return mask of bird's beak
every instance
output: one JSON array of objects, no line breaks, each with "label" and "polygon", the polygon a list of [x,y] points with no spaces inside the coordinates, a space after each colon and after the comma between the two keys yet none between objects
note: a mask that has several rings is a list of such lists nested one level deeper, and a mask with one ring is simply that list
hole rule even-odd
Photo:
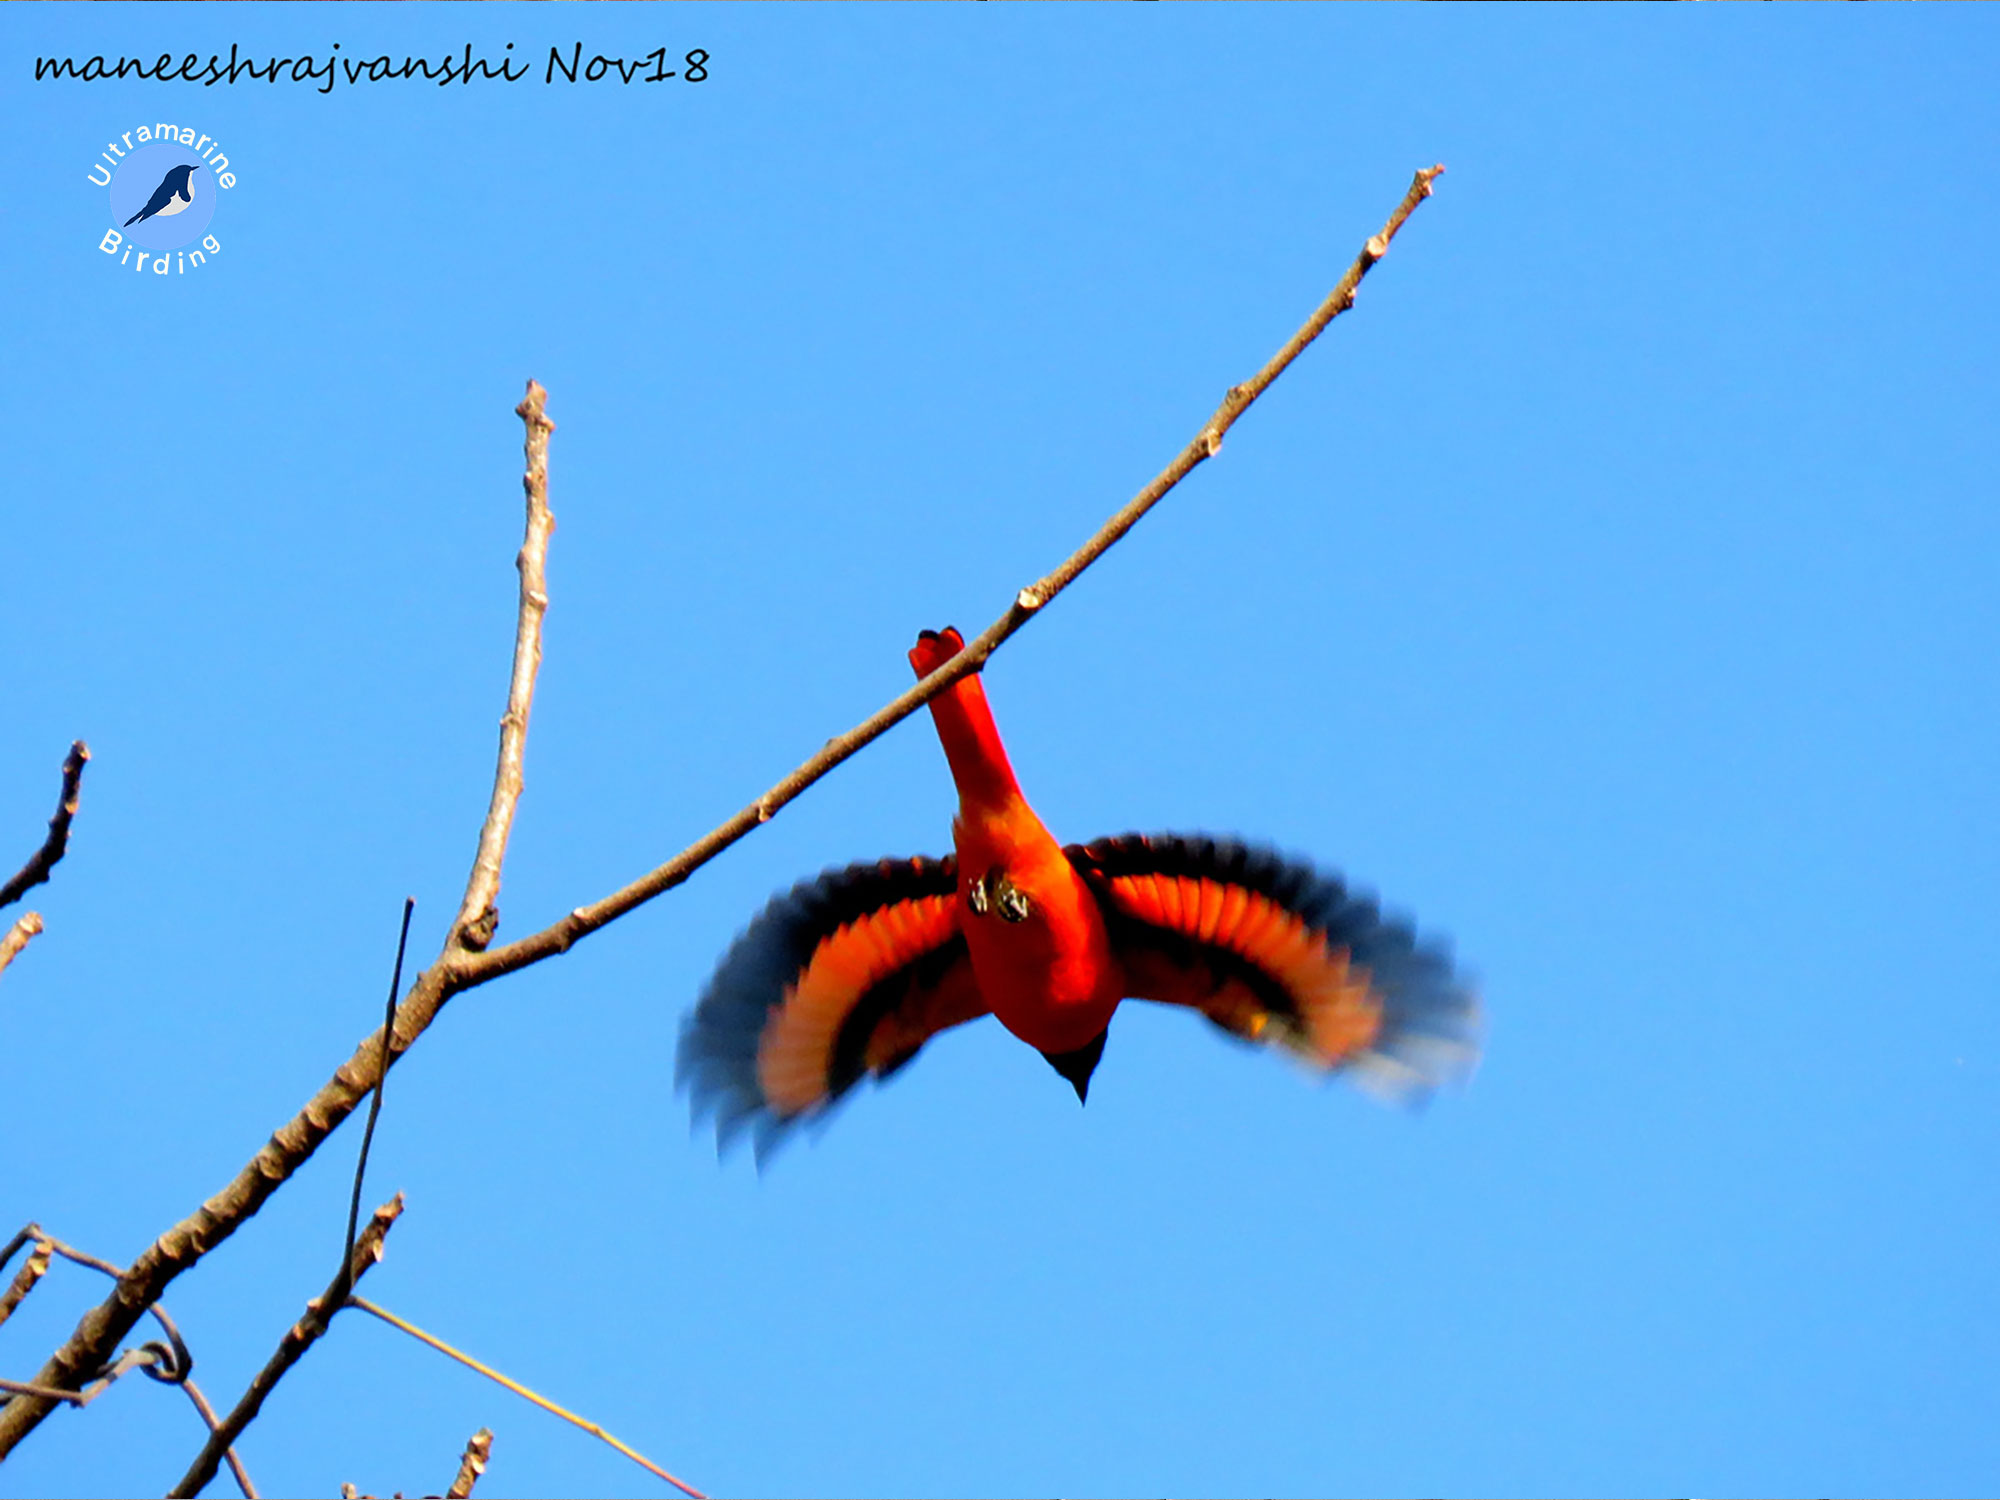
[{"label": "bird's beak", "polygon": [[1087,1103],[1087,1092],[1091,1077],[1102,1056],[1108,1033],[1103,1033],[1081,1049],[1065,1053],[1044,1053],[1045,1060],[1075,1089],[1080,1105]]}]

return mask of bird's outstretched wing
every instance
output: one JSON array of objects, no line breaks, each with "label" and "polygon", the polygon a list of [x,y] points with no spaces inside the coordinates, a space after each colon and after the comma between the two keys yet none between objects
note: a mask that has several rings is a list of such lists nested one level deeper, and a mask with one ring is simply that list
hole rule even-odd
[{"label": "bird's outstretched wing", "polygon": [[1234,1036],[1284,1048],[1322,1070],[1343,1067],[1392,1094],[1415,1097],[1468,1070],[1478,1057],[1478,1002],[1441,947],[1419,943],[1409,924],[1384,918],[1372,899],[1350,893],[1340,880],[1264,849],[1208,838],[1128,835],[1065,849],[1105,910],[1114,951],[1126,972],[1128,996],[1191,1007]]},{"label": "bird's outstretched wing", "polygon": [[692,1091],[697,1117],[713,1112],[720,1145],[749,1127],[761,1156],[798,1122],[823,1111],[868,1073],[882,1079],[907,1063],[933,1034],[988,1013],[977,986],[956,911],[957,862],[919,857],[830,870],[774,899],[728,951],[681,1035],[676,1079]]}]

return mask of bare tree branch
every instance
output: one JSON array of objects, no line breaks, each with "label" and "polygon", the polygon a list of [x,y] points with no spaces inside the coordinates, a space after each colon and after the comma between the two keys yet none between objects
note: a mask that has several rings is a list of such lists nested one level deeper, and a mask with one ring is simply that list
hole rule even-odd
[{"label": "bare tree branch", "polygon": [[[6,1293],[0,1296],[0,1324],[4,1322],[46,1272],[52,1257],[57,1255],[117,1279],[123,1274],[119,1267],[44,1233],[38,1224],[30,1222],[0,1250],[0,1268],[4,1268],[21,1246],[32,1243],[34,1249]],[[170,1351],[168,1383],[179,1384],[212,1432],[218,1424],[212,1408],[191,1375],[192,1357],[173,1319],[157,1301],[149,1310],[169,1337],[171,1344],[150,1347]],[[23,1394],[47,1397],[80,1406],[87,1404],[109,1381],[82,1393],[19,1382],[0,1380],[0,1388]],[[225,1455],[245,1500],[258,1500],[257,1492],[233,1447]]]},{"label": "bare tree branch", "polygon": [[489,1428],[481,1427],[465,1445],[458,1472],[446,1493],[445,1500],[470,1500],[477,1481],[487,1468],[494,1436]]},{"label": "bare tree branch", "polygon": [[32,938],[44,931],[44,921],[38,912],[30,911],[19,918],[0,939],[0,970],[4,970],[25,947]]},{"label": "bare tree branch", "polygon": [[324,1293],[307,1304],[305,1315],[286,1332],[273,1356],[256,1376],[227,1418],[215,1428],[185,1475],[168,1494],[174,1497],[196,1497],[214,1476],[225,1451],[257,1415],[263,1403],[281,1378],[327,1330],[333,1315],[346,1305],[347,1290],[382,1257],[385,1234],[404,1209],[401,1193],[378,1209],[354,1246],[351,1256],[340,1268]]},{"label": "bare tree branch", "polygon": [[[520,763],[539,652],[540,622],[546,607],[545,555],[554,523],[546,507],[546,449],[552,426],[543,411],[547,392],[533,381],[517,411],[526,425],[528,516],[520,563],[522,593],[508,710],[502,720],[501,750],[494,794],[481,833],[465,902],[436,964],[420,976],[384,1034],[371,1033],[292,1121],[282,1126],[229,1184],[151,1244],[132,1264],[108,1299],[85,1315],[69,1339],[45,1362],[38,1385],[72,1390],[105,1360],[163,1288],[244,1223],[373,1089],[396,1058],[426,1029],[444,1003],[466,986],[459,969],[491,935],[500,868],[521,786]],[[0,1460],[55,1407],[53,1401],[19,1394],[0,1408]]]},{"label": "bare tree branch", "polygon": [[[748,807],[645,876],[520,941],[483,952],[477,944],[497,890],[498,868],[520,788],[508,779],[509,739],[517,735],[513,692],[503,724],[501,766],[465,903],[437,961],[419,976],[395,1013],[390,1061],[406,1052],[453,996],[556,954],[671,887],[771,817],[817,780],[957,680],[983,666],[991,653],[1113,544],[1188,473],[1218,451],[1226,430],[1331,320],[1352,305],[1356,289],[1444,168],[1424,168],[1381,231],[1370,239],[1331,293],[1270,361],[1250,380],[1229,390],[1217,411],[1173,462],[1055,570],[1019,593],[1006,612],[951,660],[853,729],[833,740]],[[371,1031],[333,1076],[224,1188],[160,1237],[134,1262],[108,1300],[90,1311],[40,1371],[39,1385],[69,1390],[99,1366],[164,1287],[242,1225],[345,1119],[381,1077],[379,1034]],[[522,565],[523,603],[517,630],[515,688],[532,685],[546,595],[542,560]],[[535,511],[537,428],[546,422],[534,384],[518,411],[529,426],[529,524],[523,559],[538,545],[545,553],[551,521],[537,529]],[[48,1399],[21,1396],[0,1407],[0,1460],[54,1408]],[[526,733],[526,698],[522,700],[517,734]]]},{"label": "bare tree branch", "polygon": [[548,445],[554,425],[545,414],[546,390],[531,379],[525,398],[515,410],[524,421],[526,468],[523,478],[527,512],[525,538],[517,558],[520,586],[516,639],[507,708],[501,722],[501,737],[493,790],[461,908],[453,929],[454,943],[464,950],[479,952],[489,945],[498,924],[497,898],[506,850],[524,782],[524,749],[541,655],[542,623],[548,607],[546,558],[555,522],[548,505]]},{"label": "bare tree branch", "polygon": [[0,888],[0,907],[12,904],[33,886],[47,881],[53,867],[66,853],[71,822],[78,809],[81,777],[90,753],[84,741],[74,741],[63,765],[61,794],[44,843],[20,870]]}]

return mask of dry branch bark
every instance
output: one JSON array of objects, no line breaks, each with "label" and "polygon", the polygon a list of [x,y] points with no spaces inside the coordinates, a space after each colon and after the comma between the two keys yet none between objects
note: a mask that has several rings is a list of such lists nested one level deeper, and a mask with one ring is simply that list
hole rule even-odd
[{"label": "dry branch bark", "polygon": [[62,787],[57,808],[48,825],[49,830],[43,844],[20,870],[0,888],[0,908],[12,904],[35,885],[47,881],[54,865],[63,858],[67,848],[71,823],[78,809],[83,767],[91,757],[83,740],[73,742],[62,767]]},{"label": "dry branch bark", "polygon": [[6,969],[32,939],[44,930],[44,922],[38,912],[29,911],[17,920],[0,939],[0,970]]},{"label": "dry branch bark", "polygon": [[[1189,472],[1219,451],[1224,434],[1243,412],[1333,319],[1351,307],[1360,283],[1444,169],[1422,169],[1382,230],[1370,238],[1334,289],[1286,344],[1251,379],[1229,389],[1220,407],[1177,458],[1056,569],[1020,592],[1004,614],[942,667],[851,730],[833,740],[741,812],[638,880],[512,944],[481,951],[519,789],[517,763],[510,762],[510,735],[518,758],[539,653],[540,623],[546,606],[545,553],[553,521],[546,518],[546,420],[536,384],[517,410],[527,425],[529,524],[522,555],[522,600],[517,625],[515,686],[528,674],[518,722],[513,690],[503,725],[499,774],[462,911],[437,961],[420,975],[397,1010],[388,1063],[407,1050],[453,996],[556,954],[673,886],[772,816],[824,775],[966,674],[979,670],[994,651],[1124,534]],[[83,1317],[74,1333],[43,1367],[37,1383],[67,1390],[98,1366],[169,1283],[241,1226],[355,1108],[383,1074],[379,1033],[372,1030],[331,1078],[225,1187],[157,1239],[132,1265],[108,1299]],[[19,1395],[0,1408],[0,1460],[48,1414],[55,1402]],[[545,521],[536,524],[537,486]]]},{"label": "dry branch bark", "polygon": [[469,1440],[463,1451],[458,1472],[446,1493],[445,1500],[470,1500],[477,1481],[489,1464],[493,1435],[490,1429],[482,1427]]},{"label": "dry branch bark", "polygon": [[525,538],[516,563],[520,578],[516,641],[507,707],[501,722],[501,737],[493,790],[454,934],[456,945],[465,950],[480,951],[489,945],[498,924],[497,898],[506,850],[524,782],[524,749],[541,657],[542,623],[548,607],[546,558],[555,523],[548,504],[547,446],[555,425],[545,416],[546,390],[530,380],[526,397],[515,410],[526,426],[526,467],[523,478],[527,512]]},{"label": "dry branch bark", "polygon": [[[53,1247],[45,1238],[34,1241],[34,1248],[4,1294],[0,1294],[0,1325],[4,1323],[47,1272],[53,1253]],[[0,1258],[0,1264],[4,1264],[4,1258]]]}]

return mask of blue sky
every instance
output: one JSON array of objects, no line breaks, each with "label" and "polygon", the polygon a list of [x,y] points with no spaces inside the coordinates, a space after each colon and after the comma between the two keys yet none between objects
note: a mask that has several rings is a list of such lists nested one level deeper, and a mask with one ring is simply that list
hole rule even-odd
[{"label": "blue sky", "polygon": [[[1200,828],[1264,839],[1345,873],[1456,945],[1491,1013],[1488,1055],[1471,1087],[1410,1115],[1226,1044],[1186,1015],[1122,1011],[1088,1105],[990,1022],[952,1035],[761,1175],[692,1134],[671,1080],[676,1030],[717,957],[771,893],[830,864],[947,848],[953,794],[927,723],[903,725],[687,884],[558,960],[455,1001],[390,1081],[368,1192],[410,1199],[368,1293],[721,1494],[1990,1492],[1998,1482],[1994,1150],[2000,1103],[1995,627],[1997,17],[1990,8],[101,7],[0,9],[8,467],[0,862],[34,847],[71,737],[94,749],[71,855],[32,900],[49,928],[0,979],[1,1212],[121,1262],[220,1187],[378,1017],[402,897],[418,898],[413,963],[437,952],[484,812],[511,640],[523,381],[552,393],[553,602],[501,932],[518,937],[660,862],[902,688],[919,627],[981,627],[1152,475],[1314,306],[1424,164],[1450,168],[1346,317],[1234,429],[1224,451],[992,662],[986,683],[1027,792],[1060,837]],[[291,1374],[241,1448],[265,1493],[440,1491],[474,1428],[495,1429],[491,1494],[651,1493],[656,1483],[604,1447],[358,1315]],[[169,1296],[213,1399],[230,1403],[333,1268],[359,1129],[351,1127]],[[85,176],[105,140],[163,118],[224,140],[237,168],[198,272],[141,278],[100,253],[108,196]],[[49,1422],[0,1471],[5,1495],[159,1492],[199,1446],[187,1403],[140,1380]],[[539,65],[517,85],[32,82],[35,56],[327,53],[515,55]],[[60,1268],[0,1334],[0,1373],[27,1378],[103,1288]],[[711,55],[701,84],[543,84],[548,48]]]}]

